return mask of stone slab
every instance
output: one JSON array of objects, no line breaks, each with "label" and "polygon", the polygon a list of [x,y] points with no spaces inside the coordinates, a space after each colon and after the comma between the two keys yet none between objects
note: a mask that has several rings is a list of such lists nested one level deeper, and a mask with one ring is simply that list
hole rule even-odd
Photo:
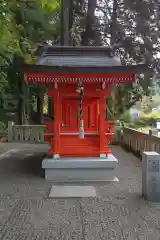
[{"label": "stone slab", "polygon": [[116,168],[118,164],[118,160],[111,154],[109,154],[107,158],[66,158],[55,159],[53,158],[45,158],[42,163],[42,168],[45,169],[53,168],[60,169],[65,169],[72,168],[72,169],[79,168],[77,169],[84,168],[82,169],[90,168],[95,169],[100,168],[105,169],[103,168],[108,168],[112,169]]},{"label": "stone slab", "polygon": [[49,198],[83,198],[96,197],[96,191],[94,187],[92,186],[52,186],[49,196]]},{"label": "stone slab", "polygon": [[109,154],[107,158],[64,158],[56,159],[52,158],[52,159],[45,158],[42,163],[42,168],[45,169],[45,179],[47,180],[51,180],[55,182],[82,182],[103,181],[101,182],[108,181],[116,181],[119,179],[115,178],[115,174],[114,171],[118,164],[118,160],[111,154]]},{"label": "stone slab", "polygon": [[119,181],[118,178],[115,177],[115,171],[111,170],[101,169],[45,169],[45,179],[50,181],[59,182],[95,182],[99,181],[106,182]]}]

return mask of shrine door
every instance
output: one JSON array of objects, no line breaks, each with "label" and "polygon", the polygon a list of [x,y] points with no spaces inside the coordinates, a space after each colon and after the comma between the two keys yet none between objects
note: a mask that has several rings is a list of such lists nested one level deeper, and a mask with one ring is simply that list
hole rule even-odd
[{"label": "shrine door", "polygon": [[91,99],[84,98],[83,103],[83,114],[84,126],[85,138],[80,140],[79,135],[79,104],[78,99],[62,99],[61,110],[61,154],[59,155],[78,156],[98,156],[99,152],[99,100],[95,98]]}]

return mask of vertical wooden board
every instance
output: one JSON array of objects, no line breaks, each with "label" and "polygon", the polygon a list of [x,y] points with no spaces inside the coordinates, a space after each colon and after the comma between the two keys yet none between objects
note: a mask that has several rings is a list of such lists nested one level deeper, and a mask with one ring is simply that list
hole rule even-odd
[{"label": "vertical wooden board", "polygon": [[83,110],[82,114],[83,114],[84,128],[85,130],[87,127],[87,117],[88,119],[87,112],[87,106],[85,106],[87,105],[83,106]]},{"label": "vertical wooden board", "polygon": [[77,118],[77,110],[78,112],[77,104],[73,104],[75,105],[70,106],[70,125],[71,129],[77,129],[78,128],[78,124],[76,123],[78,123]]},{"label": "vertical wooden board", "polygon": [[23,127],[20,127],[19,130],[19,140],[22,141],[23,141],[23,129],[24,131]]},{"label": "vertical wooden board", "polygon": [[67,104],[66,107],[66,127],[67,129],[70,128],[71,123],[70,122],[70,114],[71,108],[70,110],[70,105]]}]

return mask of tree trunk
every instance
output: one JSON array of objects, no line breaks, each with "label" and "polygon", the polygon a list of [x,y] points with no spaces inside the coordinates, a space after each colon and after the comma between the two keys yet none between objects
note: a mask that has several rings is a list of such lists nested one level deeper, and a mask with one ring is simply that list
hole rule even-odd
[{"label": "tree trunk", "polygon": [[73,0],[70,0],[69,7],[69,45],[73,45],[73,43],[71,35],[71,31],[73,24],[74,19],[73,18]]},{"label": "tree trunk", "polygon": [[22,125],[24,122],[24,94],[23,89],[24,91],[24,87],[23,84],[24,86],[23,80],[20,74],[18,77],[18,90],[19,96],[17,110],[18,119],[17,120],[19,125]]},{"label": "tree trunk", "polygon": [[38,123],[40,124],[42,123],[43,113],[44,98],[45,88],[44,86],[38,86],[37,99],[37,109],[38,119]]},{"label": "tree trunk", "polygon": [[117,11],[118,5],[117,0],[114,0],[113,3],[112,15],[111,20],[110,30],[111,38],[111,47],[114,47],[114,45],[116,42],[117,31],[116,33],[117,26]]},{"label": "tree trunk", "polygon": [[[110,31],[111,37],[110,44],[113,49],[114,47],[115,42],[116,44],[116,36],[117,32],[116,34],[117,18],[117,6],[118,8],[117,0],[114,0],[113,3],[113,7],[111,20]],[[117,92],[117,87],[116,85],[112,85],[111,90],[111,112],[114,118],[116,110],[116,95],[118,91]]]},{"label": "tree trunk", "polygon": [[69,44],[69,12],[71,0],[61,0],[61,30],[60,43],[63,47],[63,45],[68,46]]},{"label": "tree trunk", "polygon": [[95,12],[97,4],[97,0],[88,0],[88,7],[86,21],[86,27],[83,33],[82,34],[81,41],[81,45],[87,46],[88,45],[89,45],[91,39],[94,39],[94,34],[93,25],[94,25],[96,21],[95,20]]},{"label": "tree trunk", "polygon": [[23,102],[24,106],[24,119],[23,121],[25,121],[22,123],[26,125],[29,124],[30,116],[30,94],[28,85],[25,83],[24,82],[23,87],[24,103]]}]

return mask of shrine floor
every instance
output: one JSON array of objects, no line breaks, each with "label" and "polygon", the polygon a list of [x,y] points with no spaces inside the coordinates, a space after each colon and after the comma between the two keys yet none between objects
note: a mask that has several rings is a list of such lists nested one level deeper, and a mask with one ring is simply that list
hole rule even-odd
[{"label": "shrine floor", "polygon": [[44,180],[41,165],[43,154],[48,146],[38,145],[10,144],[1,144],[0,147],[0,240],[36,240],[52,240],[109,240],[160,240],[160,203],[153,203],[145,201],[141,196],[141,183],[140,160],[131,154],[118,147],[113,147],[113,154],[119,159],[119,166],[117,170],[117,175],[121,181],[115,183],[93,184],[96,188],[98,196],[95,198],[69,199],[48,199],[48,194],[53,184]]}]

